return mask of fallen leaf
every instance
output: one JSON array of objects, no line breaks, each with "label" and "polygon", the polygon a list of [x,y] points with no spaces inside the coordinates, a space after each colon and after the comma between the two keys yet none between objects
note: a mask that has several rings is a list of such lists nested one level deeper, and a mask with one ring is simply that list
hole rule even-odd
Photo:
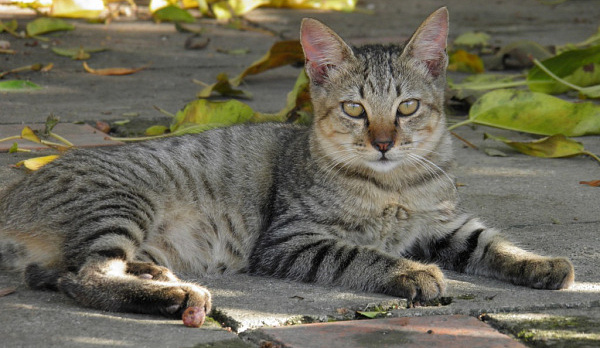
[{"label": "fallen leaf", "polygon": [[245,55],[249,53],[250,53],[250,49],[246,48],[234,49],[229,50],[220,48],[216,48],[216,50],[217,52],[226,54],[231,55]]},{"label": "fallen leaf", "polygon": [[84,60],[90,58],[90,53],[102,52],[109,49],[105,47],[91,48],[79,47],[75,48],[67,48],[53,47],[51,48],[54,53],[58,55],[63,56],[69,57],[75,60]]},{"label": "fallen leaf", "polygon": [[33,158],[18,162],[16,165],[17,167],[22,166],[23,166],[28,169],[34,171],[39,169],[59,157],[58,155],[48,155],[50,156],[46,156]]},{"label": "fallen leaf", "polygon": [[62,0],[52,0],[51,12],[53,16],[59,17],[82,18],[94,19],[99,17],[103,12],[105,8],[103,0],[88,0],[84,1]]},{"label": "fallen leaf", "polygon": [[260,73],[270,69],[291,64],[298,64],[304,62],[304,54],[300,42],[297,40],[291,40],[287,41],[276,42],[265,55],[253,63],[239,75],[230,81],[233,86],[238,86],[246,76]]},{"label": "fallen leaf", "polygon": [[36,36],[47,33],[56,31],[73,30],[75,26],[63,20],[58,18],[41,17],[29,22],[26,26],[26,32],[28,36]]},{"label": "fallen leaf", "polygon": [[276,114],[268,114],[256,113],[254,119],[255,122],[277,121],[280,122],[292,122],[300,124],[310,124],[313,116],[313,109],[310,96],[309,87],[309,80],[304,70],[302,70],[298,77],[292,90],[288,93],[287,98],[286,106]]},{"label": "fallen leaf", "polygon": [[356,312],[362,316],[372,319],[378,317],[376,316],[384,314],[387,312],[383,311],[358,311]]},{"label": "fallen leaf", "polygon": [[577,81],[580,85],[576,85],[568,81],[557,76],[540,62],[534,58],[534,64],[552,78],[568,89],[573,89],[579,92],[582,96],[590,98],[600,98],[600,64],[591,63],[582,67],[577,69],[574,73],[568,76],[568,79],[572,81]]},{"label": "fallen leaf", "polygon": [[176,114],[170,128],[171,132],[177,134],[201,132],[213,128],[221,127],[250,121],[254,115],[254,111],[247,105],[236,100],[222,101],[212,101],[205,99],[200,99],[188,103],[185,108]]},{"label": "fallen leaf", "polygon": [[156,125],[150,127],[145,130],[145,135],[148,136],[155,136],[165,134],[169,129],[169,127],[164,126],[160,125]]},{"label": "fallen leaf", "polygon": [[217,82],[211,85],[202,84],[206,86],[205,88],[200,91],[197,95],[198,98],[207,98],[214,94],[212,93],[217,93],[223,96],[229,96],[239,98],[252,99],[252,94],[248,92],[238,89],[233,88],[229,80],[227,75],[224,73],[220,73],[217,77]]},{"label": "fallen leaf", "polygon": [[312,9],[344,11],[348,12],[354,10],[358,0],[244,0],[215,0],[211,1],[203,0],[198,1],[201,12],[205,15],[215,17],[219,19],[228,19],[236,16],[240,16],[258,7],[263,6],[281,8]]},{"label": "fallen leaf", "polygon": [[12,20],[8,22],[4,22],[0,21],[0,33],[3,33],[1,32],[6,31],[10,33],[16,34],[15,31],[16,31],[18,27],[18,22],[15,20],[17,19],[12,19]]},{"label": "fallen leaf", "polygon": [[495,136],[485,133],[483,138],[487,138],[502,142],[516,150],[524,154],[537,157],[548,158],[556,158],[571,157],[581,155],[588,155],[600,162],[600,159],[596,155],[585,150],[583,144],[560,134],[531,141],[513,141],[503,137]]},{"label": "fallen leaf", "polygon": [[[586,49],[573,50],[564,52],[554,57],[543,60],[540,62],[544,67],[555,75],[569,83],[582,87],[598,84],[600,84],[600,44]],[[527,78],[527,83],[531,91],[552,94],[563,93],[571,88],[555,79],[538,66],[534,66],[528,73]],[[592,64],[594,69],[588,67]]]},{"label": "fallen leaf", "polygon": [[39,137],[30,127],[26,126],[25,126],[21,132],[21,138],[27,140],[37,143],[42,143],[41,139]]},{"label": "fallen leaf", "polygon": [[34,83],[29,81],[19,80],[11,80],[7,81],[0,81],[0,92],[17,92],[30,91],[34,90],[41,89],[41,87]]},{"label": "fallen leaf", "polygon": [[191,36],[185,41],[184,46],[185,49],[193,50],[198,49],[203,49],[207,47],[210,42],[210,38],[206,37],[202,37],[199,35],[195,35]]},{"label": "fallen leaf", "polygon": [[449,56],[449,61],[448,70],[453,71],[458,71],[470,73],[480,73],[484,72],[484,67],[483,62],[479,56],[474,54],[469,53],[464,50],[458,50]]},{"label": "fallen leaf", "polygon": [[115,68],[93,69],[88,66],[87,62],[83,62],[83,66],[86,71],[92,74],[104,76],[116,76],[127,75],[135,73],[145,69],[150,65],[143,66],[139,68],[121,68],[119,67]]},{"label": "fallen leaf", "polygon": [[109,123],[102,121],[96,121],[96,123],[95,128],[104,133],[109,133],[111,129],[111,127],[109,124]]},{"label": "fallen leaf", "polygon": [[11,153],[13,153],[18,152],[19,146],[18,148],[18,143],[16,142],[15,141],[11,147],[10,147],[8,152]]},{"label": "fallen leaf", "polygon": [[546,94],[527,91],[506,89],[500,89],[486,93],[474,103],[469,111],[469,119],[449,127],[450,130],[460,126],[472,123],[494,127],[542,135],[548,135],[563,134],[567,136],[576,136],[600,134],[600,106],[591,102],[573,103]]},{"label": "fallen leaf", "polygon": [[155,21],[160,22],[166,21],[175,22],[179,22],[190,23],[195,22],[194,18],[188,11],[173,5],[163,7],[159,9],[152,13],[152,17],[153,17]]},{"label": "fallen leaf", "polygon": [[480,46],[487,46],[491,36],[483,32],[467,32],[458,36],[454,41],[454,45],[465,46],[469,47]]},{"label": "fallen leaf", "polygon": [[588,185],[594,187],[600,187],[600,180],[595,180],[593,181],[580,181],[579,184]]},{"label": "fallen leaf", "polygon": [[485,60],[486,67],[491,70],[516,69],[522,69],[531,67],[533,65],[532,58],[544,60],[554,56],[549,50],[534,41],[524,40],[520,40],[508,44],[500,49],[497,53]]},{"label": "fallen leaf", "polygon": [[507,157],[508,155],[502,151],[492,148],[484,148],[483,150],[488,156],[493,157]]}]

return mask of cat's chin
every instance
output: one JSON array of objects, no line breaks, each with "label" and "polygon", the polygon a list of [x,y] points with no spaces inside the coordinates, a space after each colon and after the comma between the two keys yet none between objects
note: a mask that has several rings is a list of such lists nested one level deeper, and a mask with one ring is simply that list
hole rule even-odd
[{"label": "cat's chin", "polygon": [[383,173],[389,172],[393,170],[399,166],[400,162],[387,159],[380,159],[378,160],[365,162],[367,166],[371,169],[376,172]]}]

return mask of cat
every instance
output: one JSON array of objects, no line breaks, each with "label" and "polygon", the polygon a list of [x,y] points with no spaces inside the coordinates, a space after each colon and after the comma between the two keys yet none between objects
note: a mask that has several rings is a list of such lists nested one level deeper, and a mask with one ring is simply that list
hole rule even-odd
[{"label": "cat", "polygon": [[574,268],[568,259],[540,256],[516,247],[474,217],[460,211],[454,179],[449,173],[454,161],[444,113],[444,94],[447,59],[448,11],[442,7],[430,15],[404,45],[367,45],[352,49],[337,34],[316,19],[304,19],[300,29],[315,114],[310,127],[272,123],[239,125],[196,134],[117,147],[71,151],[3,190],[0,196],[0,260],[4,268],[22,270],[26,284],[35,289],[59,290],[82,305],[103,310],[158,314],[177,317],[189,306],[211,309],[211,293],[200,285],[180,280],[175,274],[197,276],[212,273],[234,274],[241,272],[403,297],[413,302],[431,301],[443,295],[446,287],[441,268],[490,277],[538,289],[563,289],[574,282]]}]

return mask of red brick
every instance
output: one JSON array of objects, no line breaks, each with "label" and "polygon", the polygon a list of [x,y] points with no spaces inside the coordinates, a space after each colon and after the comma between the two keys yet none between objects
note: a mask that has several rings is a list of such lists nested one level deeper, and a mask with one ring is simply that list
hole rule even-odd
[{"label": "red brick", "polygon": [[442,347],[511,347],[520,348],[525,346],[473,317],[458,315],[450,316],[437,316],[394,318],[323,323],[263,329],[259,330],[263,337],[268,337],[274,343],[280,344],[286,347],[310,348],[335,347]]}]

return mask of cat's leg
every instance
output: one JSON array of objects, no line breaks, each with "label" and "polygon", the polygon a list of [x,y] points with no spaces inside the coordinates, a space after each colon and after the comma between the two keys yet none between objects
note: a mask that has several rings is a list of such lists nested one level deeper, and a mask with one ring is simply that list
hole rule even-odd
[{"label": "cat's leg", "polygon": [[407,298],[414,301],[425,301],[437,298],[445,291],[444,277],[438,266],[424,264],[383,253],[375,249],[348,244],[341,240],[332,238],[332,234],[324,231],[330,227],[307,221],[298,221],[287,224],[282,230],[265,234],[258,242],[250,259],[249,270],[251,274],[271,276],[301,281],[340,286],[361,291],[376,292]]},{"label": "cat's leg", "polygon": [[[195,306],[203,308],[207,314],[211,308],[211,296],[208,290],[198,285],[177,280],[173,281],[158,280],[139,276],[143,274],[155,275],[161,279],[168,279],[171,272],[159,266],[150,267],[146,264],[142,267],[138,267],[140,263],[130,263],[121,259],[97,257],[90,257],[77,273],[69,273],[62,276],[58,279],[58,289],[84,306],[110,311],[131,312],[154,314],[159,314],[171,317],[179,317],[187,307]],[[139,274],[131,273],[132,266],[143,271]]]},{"label": "cat's leg", "polygon": [[524,250],[503,239],[496,230],[487,227],[477,219],[469,217],[463,215],[448,225],[454,225],[442,236],[434,240],[419,240],[407,253],[418,259],[432,261],[441,264],[445,268],[467,273],[489,276],[518,285],[522,285],[540,289],[561,289],[569,287],[574,282],[574,270],[570,261],[562,257],[551,257],[541,256]]}]

